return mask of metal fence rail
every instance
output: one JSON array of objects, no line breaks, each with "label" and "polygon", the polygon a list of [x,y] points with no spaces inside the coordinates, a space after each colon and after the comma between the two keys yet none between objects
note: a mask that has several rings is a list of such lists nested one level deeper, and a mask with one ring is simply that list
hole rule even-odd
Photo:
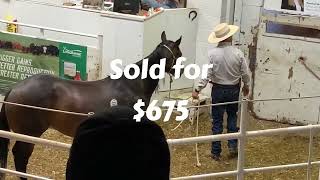
[{"label": "metal fence rail", "polygon": [[62,33],[74,35],[93,38],[99,39],[98,38],[99,35],[88,34],[84,33],[69,31],[55,28],[51,28],[42,26],[28,24],[16,22],[9,21],[0,19],[0,22],[3,23],[9,24],[13,24],[26,27],[38,29],[43,33],[44,30],[48,30],[49,31]]},{"label": "metal fence rail", "polygon": [[[248,113],[248,102],[267,101],[275,101],[307,99],[314,98],[319,98],[319,96],[310,97],[294,98],[268,99],[254,100],[247,100],[245,99],[241,101],[240,129],[240,133],[235,133],[227,134],[196,137],[180,139],[173,139],[175,140],[168,139],[168,143],[170,146],[188,144],[197,143],[201,143],[224,140],[237,139],[239,142],[238,147],[238,151],[237,170],[233,171],[222,172],[189,176],[174,178],[172,180],[193,179],[200,179],[214,177],[237,176],[237,180],[243,180],[246,173],[260,172],[277,170],[282,169],[287,169],[296,168],[307,167],[307,180],[311,180],[311,166],[315,164],[319,166],[320,161],[314,162],[311,161],[312,153],[313,136],[315,131],[320,129],[320,125],[311,125],[305,126],[284,128],[272,129],[253,131],[247,131],[247,120],[249,116]],[[276,166],[262,167],[247,169],[244,168],[244,164],[245,150],[246,139],[252,137],[265,136],[269,136],[282,134],[297,133],[303,133],[309,132],[309,140],[308,163],[293,164],[281,165]],[[320,180],[320,171],[319,173],[319,180]],[[201,106],[198,107],[201,108]]]},{"label": "metal fence rail", "polygon": [[0,168],[0,172],[8,174],[11,174],[19,177],[28,178],[40,180],[51,180],[51,179],[39,176],[29,174],[16,171],[8,169],[2,168]]},{"label": "metal fence rail", "polygon": [[[254,102],[254,100],[245,100],[239,101],[242,105],[241,104],[240,128],[240,132],[227,134],[203,136],[189,138],[175,139],[168,139],[167,141],[170,147],[174,146],[190,144],[211,142],[213,141],[217,141],[235,139],[239,139],[237,170],[231,171],[197,175],[182,177],[172,178],[173,180],[190,179],[201,179],[205,178],[214,177],[237,176],[237,179],[241,180],[244,179],[245,174],[257,172],[273,171],[274,170],[307,167],[307,179],[310,180],[311,178],[311,166],[314,165],[320,166],[320,161],[313,162],[311,161],[312,153],[312,141],[315,131],[320,130],[320,125],[312,125],[295,127],[272,129],[252,131],[246,131],[247,124],[246,123],[249,116],[247,110],[248,102]],[[244,151],[247,138],[263,136],[270,136],[282,134],[299,133],[306,133],[309,132],[309,136],[310,140],[309,143],[308,162],[304,163],[283,165],[264,167],[251,168],[247,169],[244,166],[244,158],[245,156]],[[39,144],[52,147],[69,150],[72,145],[68,144],[29,136],[0,130],[0,137],[35,144]],[[49,178],[45,178],[2,168],[0,168],[0,172],[12,174],[22,177],[26,177],[36,179],[46,180]],[[51,110],[46,108],[36,107],[32,107],[32,108],[44,110]],[[292,98],[287,98],[285,99],[277,99],[280,101],[294,99]],[[0,101],[0,103],[9,104],[11,102]],[[74,113],[70,112],[58,111],[61,113]],[[307,99],[306,97],[296,98],[297,99]],[[270,101],[267,99],[262,100],[256,100],[259,101]],[[203,107],[207,107],[207,105],[199,106],[199,108]],[[20,104],[10,104],[13,105],[22,105]],[[89,116],[86,114],[82,114],[80,115]],[[21,106],[27,107],[27,105],[23,105]],[[272,101],[277,101],[277,100],[273,99]],[[308,99],[313,97],[307,97]],[[318,98],[319,96],[315,96]]]},{"label": "metal fence rail", "polygon": [[5,138],[12,140],[20,141],[33,144],[39,144],[41,145],[53,147],[61,149],[69,150],[71,146],[70,144],[63,143],[55,141],[39,138],[25,135],[11,132],[0,130],[0,137]]}]

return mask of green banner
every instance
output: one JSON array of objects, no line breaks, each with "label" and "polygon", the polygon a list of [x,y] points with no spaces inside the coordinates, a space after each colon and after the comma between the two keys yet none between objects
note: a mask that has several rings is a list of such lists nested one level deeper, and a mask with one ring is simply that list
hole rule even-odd
[{"label": "green banner", "polygon": [[60,43],[59,47],[60,51],[60,77],[62,77],[68,79],[73,79],[82,78],[79,80],[87,80],[87,71],[86,73],[87,66],[86,68],[87,60],[86,62],[87,56],[87,47],[71,44],[64,43]]},{"label": "green banner", "polygon": [[19,35],[0,32],[0,94],[5,92],[12,87],[15,83],[35,74],[43,73],[55,75],[59,75],[59,60],[58,53],[59,55],[58,44],[60,43],[51,41],[23,36]]},{"label": "green banner", "polygon": [[87,80],[87,47],[78,45],[58,42],[8,33],[0,32],[0,94],[4,94],[6,92],[16,83],[30,76],[41,73],[50,74],[58,76],[65,79],[80,80]]}]

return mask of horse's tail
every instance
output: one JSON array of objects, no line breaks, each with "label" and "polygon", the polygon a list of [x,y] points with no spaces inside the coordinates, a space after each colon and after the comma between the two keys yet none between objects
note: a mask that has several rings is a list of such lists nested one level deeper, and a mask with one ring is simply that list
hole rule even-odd
[{"label": "horse's tail", "polygon": [[[9,139],[3,138],[0,137],[0,164],[1,168],[6,168],[7,164],[8,150],[9,143]],[[9,131],[10,131],[6,115],[5,110],[5,105],[3,104],[1,109],[0,116],[0,130]],[[10,92],[8,92],[5,97],[4,99],[6,102],[7,96],[8,96]],[[2,174],[0,174],[0,179],[3,179],[4,175]]]}]

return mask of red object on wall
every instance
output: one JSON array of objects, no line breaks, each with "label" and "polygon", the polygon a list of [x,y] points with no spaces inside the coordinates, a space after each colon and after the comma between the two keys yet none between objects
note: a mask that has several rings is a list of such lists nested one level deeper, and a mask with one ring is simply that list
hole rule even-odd
[{"label": "red object on wall", "polygon": [[79,81],[81,81],[80,71],[77,71],[76,73],[76,77],[75,75],[74,80]]}]

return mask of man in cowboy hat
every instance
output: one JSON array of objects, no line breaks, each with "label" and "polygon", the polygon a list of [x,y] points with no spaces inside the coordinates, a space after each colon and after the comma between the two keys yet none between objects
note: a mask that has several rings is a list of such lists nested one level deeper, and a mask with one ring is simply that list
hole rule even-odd
[{"label": "man in cowboy hat", "polygon": [[[213,64],[213,68],[209,69],[207,78],[200,81],[192,94],[193,98],[197,98],[200,91],[205,88],[209,81],[213,84],[211,96],[212,96],[212,103],[220,103],[238,101],[241,84],[241,78],[244,84],[242,90],[244,96],[247,96],[249,92],[250,77],[246,59],[241,51],[232,45],[232,36],[238,31],[239,27],[223,23],[218,25],[210,35],[208,39],[208,43],[218,43],[218,47],[209,51],[208,54],[210,64]],[[212,107],[213,128],[212,128],[213,134],[221,134],[223,131],[223,117],[225,110],[227,113],[227,129],[228,133],[234,133],[238,131],[237,120],[238,104],[230,104],[228,105]],[[221,156],[221,141],[217,141],[212,143],[212,148],[211,152],[213,160],[219,161]],[[228,146],[231,157],[237,157],[237,139],[228,140]]]}]

